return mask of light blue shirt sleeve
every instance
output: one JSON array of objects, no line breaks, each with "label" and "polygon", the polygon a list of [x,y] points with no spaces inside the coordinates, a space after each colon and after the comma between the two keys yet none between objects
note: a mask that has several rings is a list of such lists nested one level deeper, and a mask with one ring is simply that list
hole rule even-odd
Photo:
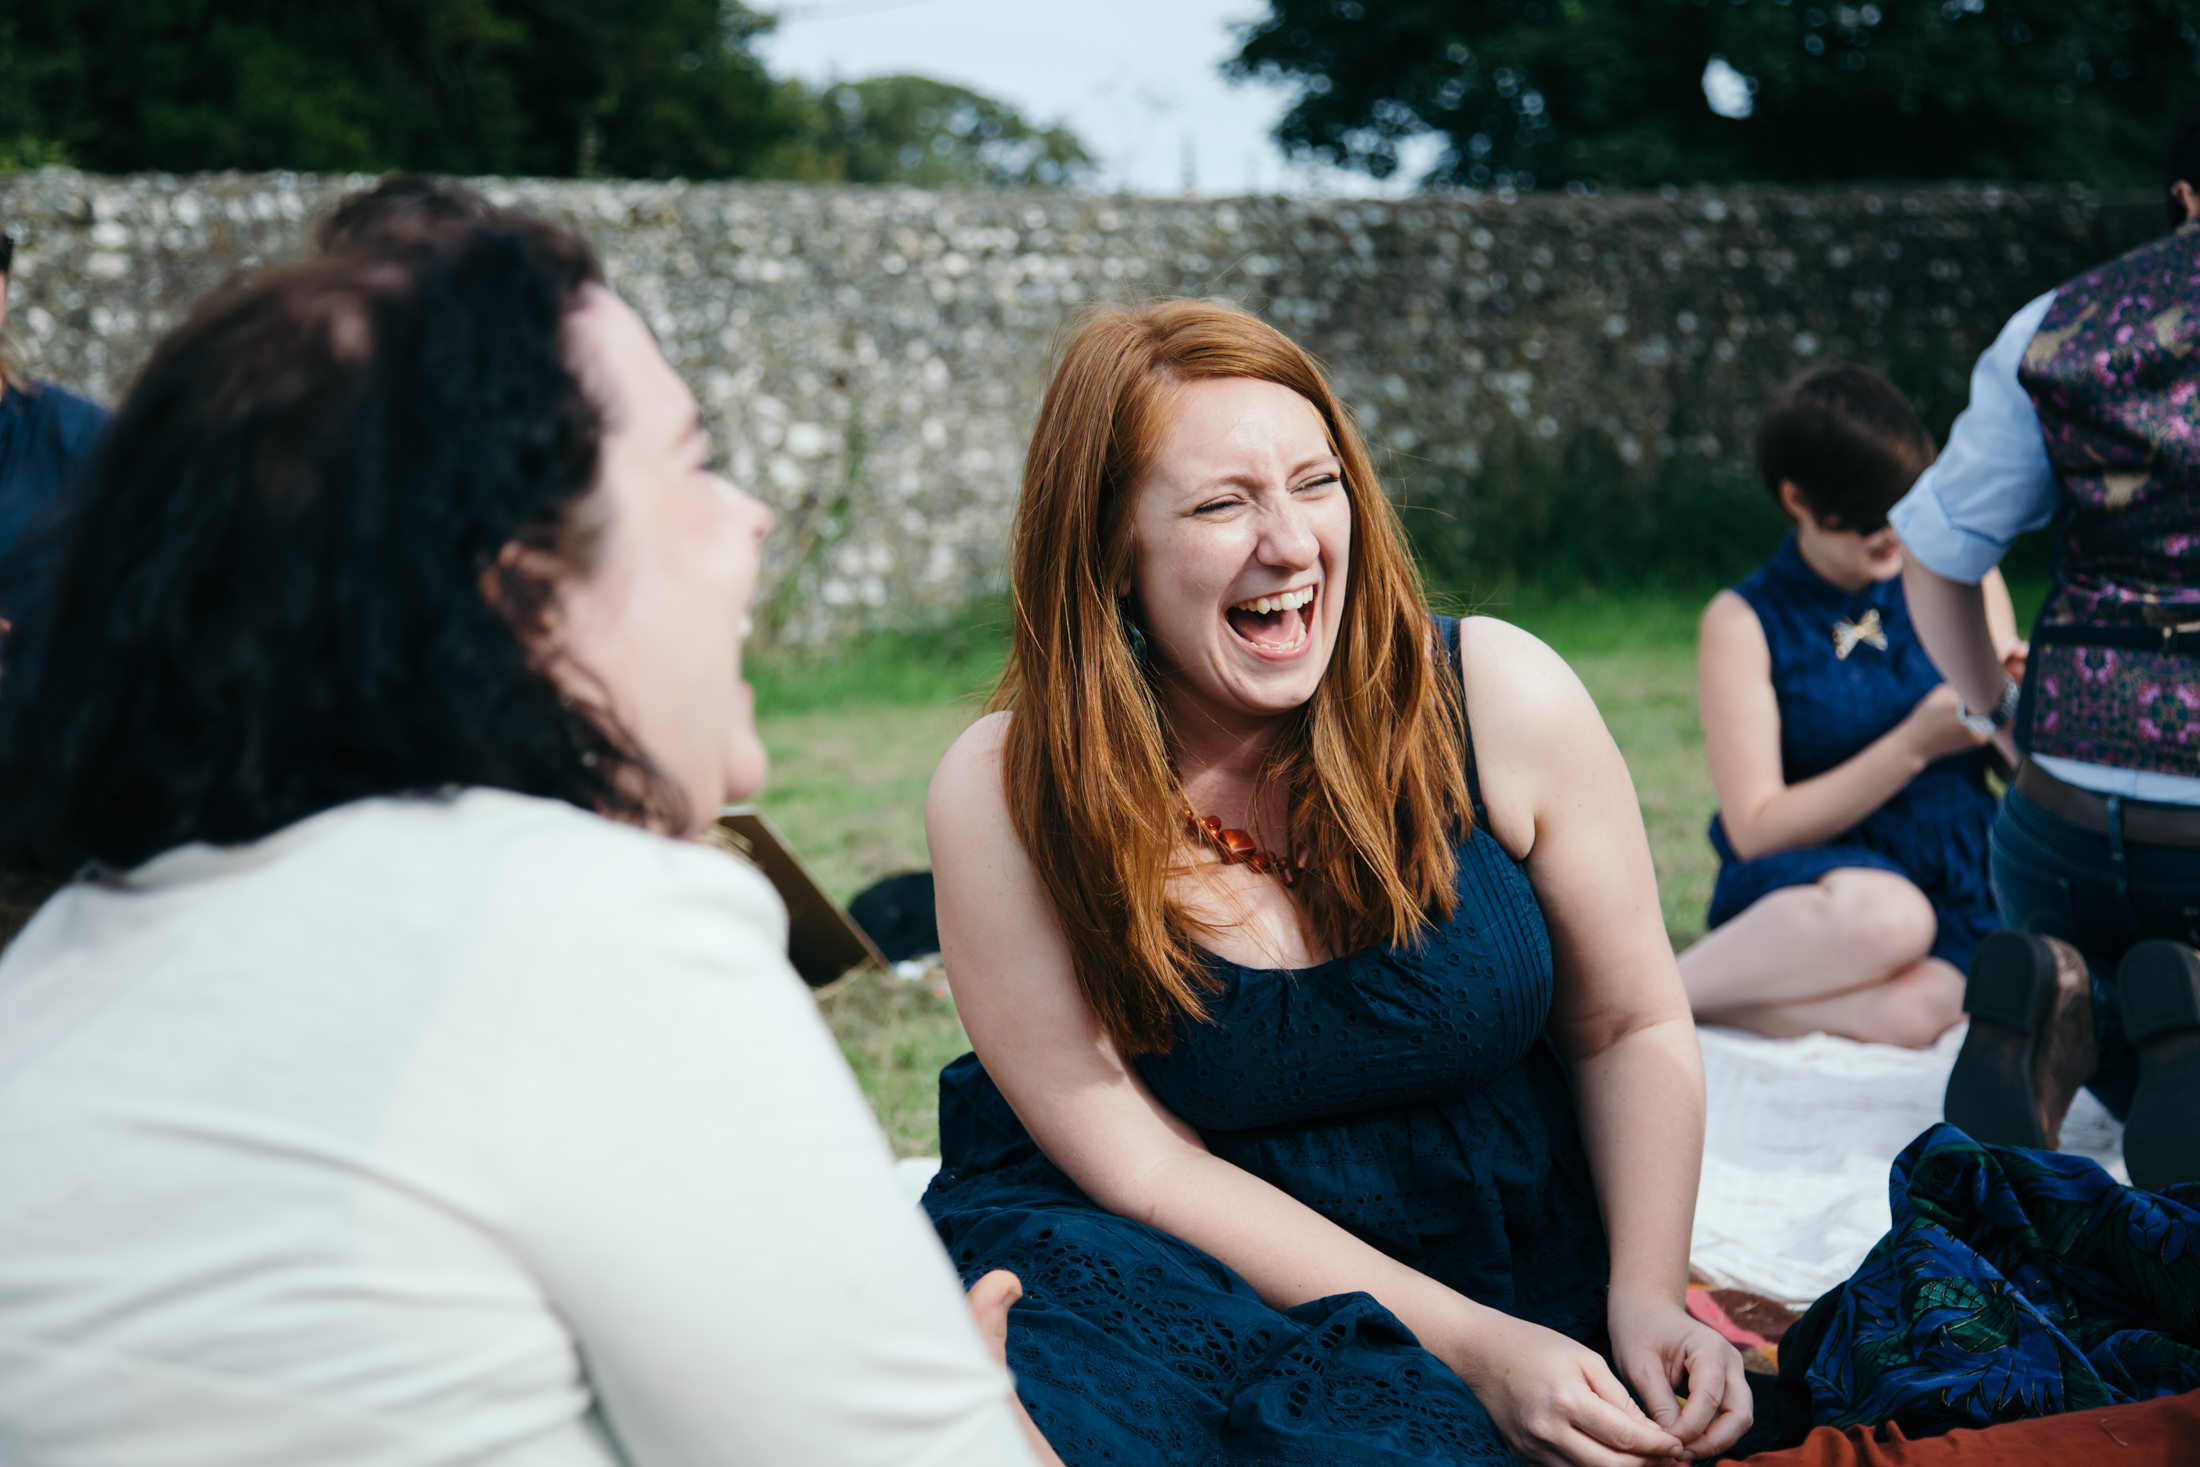
[{"label": "light blue shirt sleeve", "polygon": [[2026,350],[2055,299],[2053,290],[2025,305],[2008,322],[1974,367],[1969,404],[1954,422],[1944,451],[1888,515],[1908,554],[1947,580],[1974,585],[1998,564],[2017,535],[2049,523],[2060,504],[2061,491],[2049,461],[2035,410],[2017,375]]}]

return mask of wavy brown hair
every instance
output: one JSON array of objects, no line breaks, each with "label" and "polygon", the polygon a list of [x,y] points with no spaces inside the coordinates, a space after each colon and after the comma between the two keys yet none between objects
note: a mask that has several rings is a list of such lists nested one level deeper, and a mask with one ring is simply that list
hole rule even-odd
[{"label": "wavy brown hair", "polygon": [[1315,695],[1291,717],[1259,774],[1286,783],[1290,844],[1308,848],[1307,878],[1296,885],[1307,927],[1335,953],[1410,941],[1434,915],[1448,917],[1454,904],[1455,842],[1469,828],[1461,712],[1393,512],[1353,423],[1312,358],[1279,331],[1236,307],[1204,299],[1090,309],[1069,328],[1031,439],[1014,535],[1014,651],[991,706],[1014,709],[1004,751],[1005,793],[1015,828],[1045,887],[1070,948],[1077,985],[1123,1054],[1166,1052],[1184,1022],[1204,1019],[1202,992],[1213,985],[1192,942],[1198,926],[1168,894],[1168,876],[1180,857],[1182,796],[1171,760],[1172,736],[1150,672],[1131,652],[1114,594],[1133,570],[1132,504],[1161,438],[1176,389],[1197,378],[1246,377],[1287,386],[1316,408],[1340,461],[1353,518],[1347,597],[1337,644]]}]

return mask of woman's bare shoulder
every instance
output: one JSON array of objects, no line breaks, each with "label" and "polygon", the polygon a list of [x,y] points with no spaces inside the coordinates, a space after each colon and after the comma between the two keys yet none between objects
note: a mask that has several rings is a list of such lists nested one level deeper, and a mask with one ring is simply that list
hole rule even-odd
[{"label": "woman's bare shoulder", "polygon": [[995,837],[1010,828],[1002,773],[1006,739],[1012,714],[1004,709],[979,718],[954,740],[935,769],[926,797],[925,818],[937,865],[942,840]]},{"label": "woman's bare shoulder", "polygon": [[1594,701],[1569,664],[1543,641],[1519,627],[1492,617],[1472,617],[1463,622],[1461,640],[1465,708],[1492,834],[1517,858],[1525,859],[1533,847],[1539,817],[1549,800],[1561,797],[1587,759],[1600,757],[1611,741]]},{"label": "woman's bare shoulder", "polygon": [[926,801],[926,832],[934,870],[942,942],[966,1028],[991,1066],[1004,1044],[1030,1051],[1034,1043],[1019,1027],[1035,1002],[1060,1019],[1062,1003],[1082,1004],[1071,973],[1070,958],[1040,873],[1017,834],[1002,776],[1004,744],[1011,716],[1003,711],[982,718],[958,738],[941,761]]},{"label": "woman's bare shoulder", "polygon": [[1720,590],[1708,602],[1698,624],[1702,638],[1753,638],[1760,642],[1764,641],[1762,627],[1755,609],[1740,594],[1729,588]]},{"label": "woman's bare shoulder", "polygon": [[965,762],[982,759],[999,760],[1013,717],[1013,711],[1004,709],[983,714],[955,737],[941,763],[942,768]]},{"label": "woman's bare shoulder", "polygon": [[1575,713],[1588,696],[1573,668],[1540,638],[1518,626],[1493,616],[1466,617],[1461,626],[1461,656],[1468,715],[1474,721],[1478,747],[1483,741],[1483,725],[1517,724],[1535,725],[1548,716]]},{"label": "woman's bare shoulder", "polygon": [[1698,676],[1710,675],[1727,679],[1760,680],[1770,676],[1770,649],[1760,618],[1748,601],[1730,589],[1719,591],[1706,606],[1698,625]]},{"label": "woman's bare shoulder", "polygon": [[974,722],[955,738],[936,768],[931,787],[936,796],[944,785],[957,794],[975,794],[984,783],[998,784],[1012,712],[1004,710],[986,714]]}]

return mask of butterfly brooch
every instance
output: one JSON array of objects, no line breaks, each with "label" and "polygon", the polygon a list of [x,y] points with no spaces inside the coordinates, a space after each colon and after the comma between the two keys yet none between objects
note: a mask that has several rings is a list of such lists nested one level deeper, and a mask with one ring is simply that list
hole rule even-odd
[{"label": "butterfly brooch", "polygon": [[1855,621],[1844,619],[1836,621],[1831,629],[1835,653],[1838,660],[1846,660],[1859,644],[1868,645],[1880,651],[1887,651],[1888,644],[1878,609],[1874,608]]}]

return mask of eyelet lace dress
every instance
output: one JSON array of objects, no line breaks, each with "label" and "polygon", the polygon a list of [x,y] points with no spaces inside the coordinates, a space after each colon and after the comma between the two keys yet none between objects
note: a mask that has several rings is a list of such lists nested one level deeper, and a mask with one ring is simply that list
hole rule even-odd
[{"label": "eyelet lace dress", "polygon": [[[1172,1051],[1133,1062],[1157,1100],[1197,1129],[1213,1154],[1269,1182],[1391,1256],[1477,1301],[1603,1349],[1608,1252],[1565,1070],[1545,1031],[1553,991],[1549,933],[1526,875],[1487,831],[1469,742],[1468,771],[1476,825],[1459,844],[1456,912],[1409,947],[1364,951],[1298,970],[1259,970],[1209,955],[1211,1024],[1185,1024]],[[941,1075],[942,1168],[923,1201],[967,1285],[991,1268],[1013,1268],[1026,1289],[1010,1320],[1009,1358],[1027,1407],[1069,1467],[1105,1464],[1509,1463],[1514,1461],[1466,1385],[1373,1297],[1356,1291],[1276,1310],[1225,1264],[1161,1230],[1104,1211],[1043,1155],[974,1055],[965,1055]],[[1439,623],[1457,658],[1456,623]]]}]

